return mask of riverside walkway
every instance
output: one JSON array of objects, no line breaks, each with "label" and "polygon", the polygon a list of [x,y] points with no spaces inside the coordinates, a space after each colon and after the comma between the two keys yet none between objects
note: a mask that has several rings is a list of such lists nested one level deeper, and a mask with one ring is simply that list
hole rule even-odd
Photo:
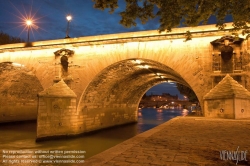
[{"label": "riverside walkway", "polygon": [[[83,165],[90,166],[161,166],[218,166],[243,165],[250,165],[250,119],[241,120],[225,119],[214,119],[202,117],[192,117],[187,116],[185,117],[178,117],[174,118],[169,121],[154,128],[138,135],[103,152],[87,159]],[[238,161],[233,158],[227,158],[229,153],[232,152],[238,154]]]}]

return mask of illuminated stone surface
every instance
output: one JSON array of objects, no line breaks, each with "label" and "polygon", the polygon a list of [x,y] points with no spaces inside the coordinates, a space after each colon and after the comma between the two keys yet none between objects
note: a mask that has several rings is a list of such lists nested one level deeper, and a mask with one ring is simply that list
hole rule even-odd
[{"label": "illuminated stone surface", "polygon": [[67,86],[68,85],[62,80],[57,83],[53,85],[47,89],[39,93],[39,96],[52,97],[72,97],[76,98],[77,97],[75,93]]},{"label": "illuminated stone surface", "polygon": [[250,92],[241,85],[230,76],[226,75],[219,84],[218,84],[212,89],[204,97],[204,112],[206,117],[210,117],[231,118],[236,119],[243,118],[248,118],[250,117],[250,113],[249,109],[250,105]]},{"label": "illuminated stone surface", "polygon": [[76,134],[76,130],[78,115],[77,117],[76,106],[76,96],[74,92],[67,86],[63,80],[62,80],[47,89],[43,91],[38,94],[39,100],[38,104],[37,125],[37,140],[38,140],[45,137],[52,136],[58,136],[72,134]]},{"label": "illuminated stone surface", "polygon": [[[248,139],[250,134],[250,120],[242,120],[224,119],[200,117],[189,117],[176,117],[154,128],[137,135],[119,144],[100,153],[85,160],[83,166],[115,166],[119,165],[128,166],[149,166],[153,165],[166,166],[224,166],[242,165],[250,165],[250,156],[248,156],[250,140]],[[246,156],[246,160],[242,159],[241,161],[231,160],[220,158],[220,152],[224,150],[236,153],[242,151],[247,151]]]},{"label": "illuminated stone surface", "polygon": [[0,122],[22,121],[25,120],[35,120],[37,117],[37,93],[43,90],[42,86],[36,76],[28,69],[26,67],[14,65],[10,63],[0,63]]},{"label": "illuminated stone surface", "polygon": [[[160,33],[157,31],[146,31],[83,37],[62,39],[46,41],[40,41],[32,43],[32,47],[24,47],[26,43],[4,45],[0,46],[0,63],[5,62],[15,62],[23,65],[35,75],[44,89],[51,87],[54,83],[60,81],[62,77],[66,84],[73,90],[76,95],[76,103],[77,121],[75,124],[79,133],[131,122],[137,121],[137,110],[139,102],[144,93],[153,86],[166,81],[172,81],[181,83],[191,88],[197,96],[203,110],[203,97],[227,74],[213,68],[214,60],[213,55],[219,56],[217,51],[210,42],[227,35],[231,35],[230,31],[218,31],[214,25],[210,25],[191,28],[190,27],[173,29],[171,33]],[[230,67],[234,72],[228,73],[247,89],[250,90],[249,68],[250,66],[249,41],[244,41],[239,45],[231,46],[234,50],[234,57],[238,57],[243,59],[242,68]],[[55,56],[54,52],[65,49],[75,53],[68,57],[68,72],[63,74],[60,58],[61,54]],[[192,40],[185,42],[185,34],[188,30],[192,32],[193,37]]]}]

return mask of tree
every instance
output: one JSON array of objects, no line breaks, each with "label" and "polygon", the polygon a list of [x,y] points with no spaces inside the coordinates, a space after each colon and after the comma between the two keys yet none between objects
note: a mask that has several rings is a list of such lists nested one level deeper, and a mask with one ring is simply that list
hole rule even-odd
[{"label": "tree", "polygon": [[22,39],[17,37],[13,37],[5,33],[4,34],[1,30],[0,35],[0,45],[7,44],[16,43],[20,43],[25,41],[23,40]]},{"label": "tree", "polygon": [[197,102],[198,100],[198,99],[195,93],[194,92],[194,91],[187,87],[181,84],[177,83],[176,86],[177,84],[177,88],[181,94],[187,96],[189,100],[189,101],[193,102]]},{"label": "tree", "polygon": [[[157,17],[159,17],[160,24],[159,29],[160,32],[165,31],[170,32],[173,28],[177,27],[181,24],[185,26],[197,26],[200,24],[207,24],[209,18],[213,15],[215,16],[217,21],[216,25],[220,30],[224,30],[226,21],[225,19],[227,15],[231,15],[233,19],[233,30],[235,31],[242,30],[243,35],[250,33],[250,28],[248,25],[250,22],[250,0],[125,0],[126,4],[126,9],[120,13],[121,17],[120,23],[126,27],[136,26],[136,20],[137,18],[144,24],[150,19]],[[98,9],[103,9],[110,8],[110,13],[113,13],[118,6],[118,0],[92,0],[95,2],[94,7]]]},{"label": "tree", "polygon": [[143,99],[147,98],[147,94],[146,93],[142,96],[142,100]]}]

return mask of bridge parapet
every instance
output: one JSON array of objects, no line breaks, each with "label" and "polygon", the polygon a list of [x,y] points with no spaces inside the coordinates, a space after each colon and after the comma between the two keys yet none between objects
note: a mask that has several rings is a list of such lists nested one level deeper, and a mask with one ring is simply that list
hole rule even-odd
[{"label": "bridge parapet", "polygon": [[226,27],[223,31],[219,31],[214,25],[210,25],[194,27],[175,28],[170,32],[163,32],[159,33],[159,31],[155,30],[144,31],[136,32],[131,32],[115,34],[111,34],[95,36],[90,36],[74,38],[68,38],[53,40],[32,42],[30,47],[25,47],[26,43],[8,44],[4,45],[0,45],[0,53],[6,52],[30,50],[37,50],[53,48],[62,48],[66,46],[68,47],[72,47],[87,46],[96,45],[115,44],[119,43],[138,42],[154,41],[165,40],[184,39],[185,42],[185,35],[187,31],[191,31],[193,39],[194,38],[207,37],[222,36],[226,34],[230,34],[229,28],[230,30],[232,27],[232,23],[226,23]]}]

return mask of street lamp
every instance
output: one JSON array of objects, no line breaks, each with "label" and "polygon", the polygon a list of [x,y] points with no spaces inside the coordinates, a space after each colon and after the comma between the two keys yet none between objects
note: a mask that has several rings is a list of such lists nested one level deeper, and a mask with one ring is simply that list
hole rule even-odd
[{"label": "street lamp", "polygon": [[27,21],[26,19],[26,24],[28,28],[28,37],[27,41],[29,44],[29,35],[30,27],[32,24],[32,20],[28,19]]},{"label": "street lamp", "polygon": [[64,38],[70,38],[69,35],[69,24],[72,19],[72,16],[71,15],[67,15],[66,20],[67,18],[67,24],[66,37]]}]

